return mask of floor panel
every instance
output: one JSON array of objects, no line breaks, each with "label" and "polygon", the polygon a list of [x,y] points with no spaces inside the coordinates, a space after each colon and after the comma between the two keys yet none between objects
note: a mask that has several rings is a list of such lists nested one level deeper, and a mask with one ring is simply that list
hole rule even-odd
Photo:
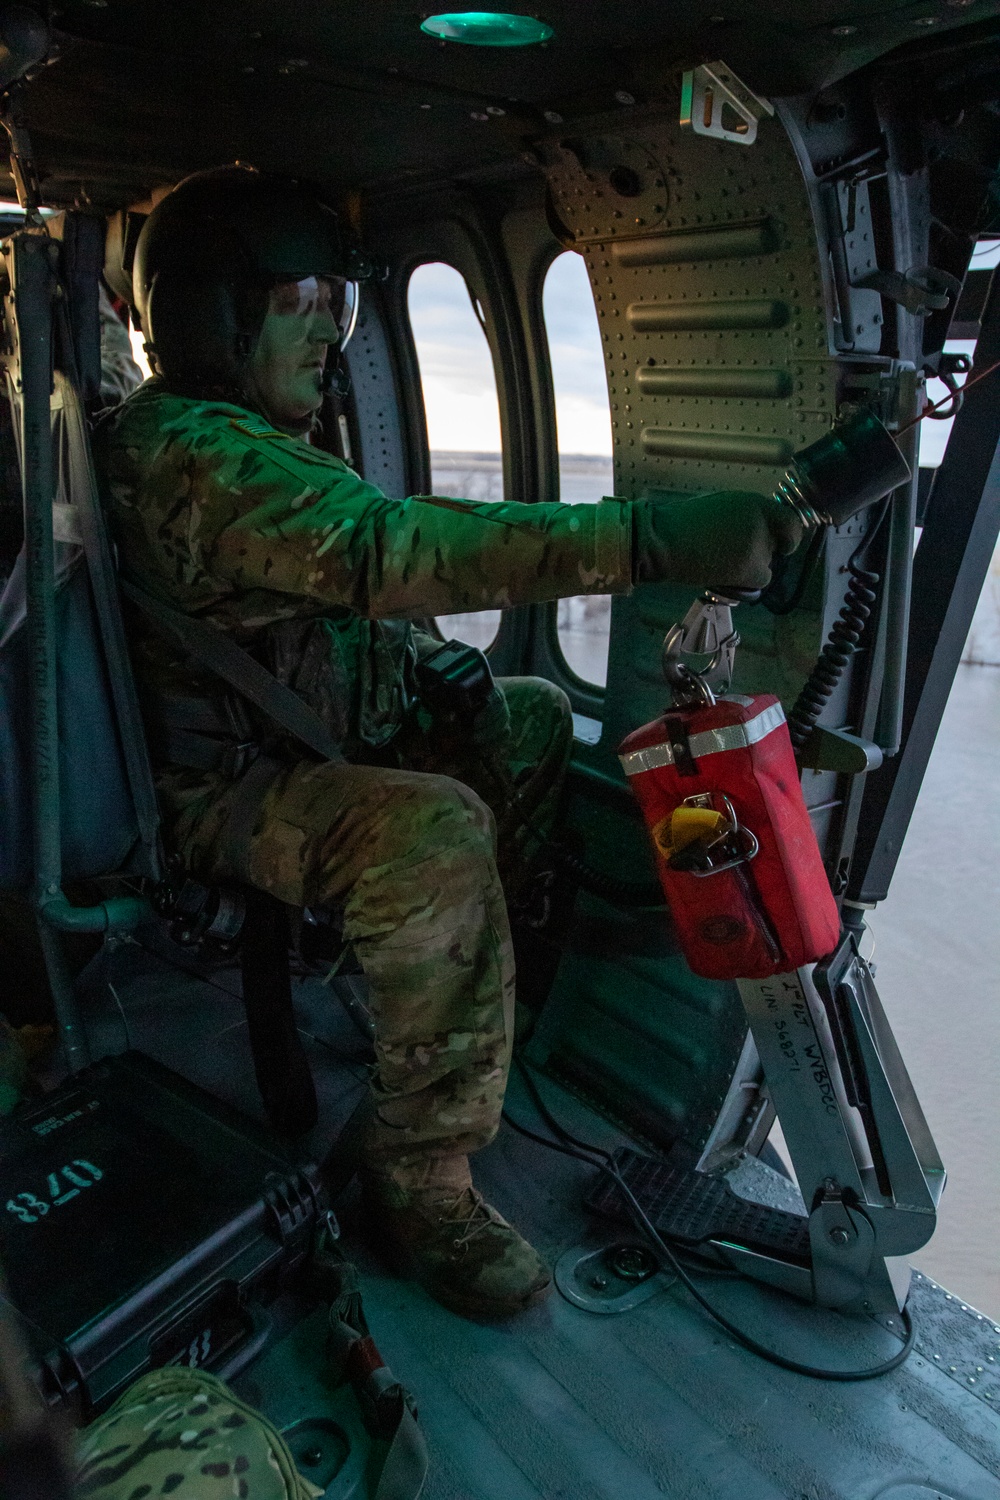
[{"label": "floor panel", "polygon": [[[554,1295],[547,1304],[501,1326],[477,1325],[439,1308],[419,1288],[391,1277],[359,1235],[351,1192],[340,1206],[346,1251],[359,1263],[369,1322],[383,1355],[417,1400],[432,1457],[426,1500],[782,1500],[902,1500],[905,1485],[923,1487],[942,1500],[999,1500],[1000,1420],[980,1388],[963,1385],[963,1359],[972,1371],[1000,1336],[930,1282],[920,1283],[917,1305],[924,1345],[900,1371],[867,1384],[812,1381],[768,1364],[740,1348],[674,1284],[628,1313],[592,1315]],[[157,959],[135,952],[118,956],[115,984],[131,1041],[251,1113],[260,1113],[233,974],[198,980],[172,973]],[[591,1169],[524,1139],[506,1127],[476,1163],[480,1186],[553,1260],[568,1246],[628,1240],[629,1230],[588,1216],[580,1204]],[[741,1326],[796,1358],[860,1366],[884,1358],[899,1343],[871,1321],[855,1324],[736,1280],[706,1279],[703,1287]],[[322,1122],[311,1145],[322,1151],[364,1087],[364,1047],[345,1013],[311,981],[297,989],[297,1006],[320,1093]],[[333,1394],[323,1367],[321,1318],[294,1328],[239,1380],[240,1390],[285,1423],[291,1413],[321,1415],[344,1406],[345,1393]],[[122,1050],[126,1029],[117,1005],[98,980],[88,1003],[91,1036],[97,1048]],[[618,1132],[547,1082],[545,1096],[569,1128],[604,1146],[618,1143]],[[515,1078],[508,1103],[514,1117],[537,1128],[529,1099]],[[356,1493],[358,1466],[332,1483],[330,1497]]]}]

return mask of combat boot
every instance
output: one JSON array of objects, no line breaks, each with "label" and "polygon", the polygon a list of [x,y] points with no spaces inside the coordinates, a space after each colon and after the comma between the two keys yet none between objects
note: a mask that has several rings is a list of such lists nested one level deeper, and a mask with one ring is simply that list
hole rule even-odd
[{"label": "combat boot", "polygon": [[541,1301],[551,1289],[551,1271],[536,1251],[473,1187],[465,1156],[438,1156],[361,1171],[362,1188],[373,1240],[389,1253],[397,1268],[417,1279],[434,1298],[453,1311],[465,1316],[493,1319],[507,1318]]}]

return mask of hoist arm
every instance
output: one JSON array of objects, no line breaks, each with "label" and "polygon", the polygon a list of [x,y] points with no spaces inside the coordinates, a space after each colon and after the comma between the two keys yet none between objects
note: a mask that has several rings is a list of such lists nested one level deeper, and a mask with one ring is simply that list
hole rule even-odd
[{"label": "hoist arm", "polygon": [[810,1268],[755,1254],[745,1270],[829,1308],[868,1303],[874,1311],[891,1312],[904,1305],[910,1269],[895,1260],[924,1246],[933,1234],[945,1173],[877,993],[869,967],[858,951],[859,929],[849,928],[836,952],[825,962],[771,978],[737,982],[766,1080],[809,1216]]}]

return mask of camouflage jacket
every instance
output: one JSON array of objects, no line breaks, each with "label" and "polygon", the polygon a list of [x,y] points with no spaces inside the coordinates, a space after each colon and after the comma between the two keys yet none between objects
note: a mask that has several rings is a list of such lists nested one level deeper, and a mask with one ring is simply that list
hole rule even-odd
[{"label": "camouflage jacket", "polygon": [[[262,417],[233,405],[177,396],[153,379],[104,420],[95,439],[95,455],[123,573],[149,593],[228,632],[319,709],[349,756],[391,739],[405,712],[413,647],[412,619],[539,602],[574,594],[622,592],[630,587],[631,525],[628,503],[611,499],[595,505],[484,503],[430,496],[391,500],[335,457],[272,428]],[[148,706],[151,694],[201,698],[218,693],[218,685],[137,621],[133,632],[137,669]]]}]

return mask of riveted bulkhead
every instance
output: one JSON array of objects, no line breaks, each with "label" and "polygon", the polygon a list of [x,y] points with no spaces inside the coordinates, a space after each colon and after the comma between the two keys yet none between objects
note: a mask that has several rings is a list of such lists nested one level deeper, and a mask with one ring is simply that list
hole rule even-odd
[{"label": "riveted bulkhead", "polygon": [[[755,146],[748,149],[690,134],[665,116],[636,122],[635,133],[566,139],[549,147],[548,176],[552,222],[563,241],[583,254],[590,275],[604,348],[613,431],[616,493],[633,499],[653,491],[695,492],[723,488],[772,492],[793,452],[826,433],[836,415],[841,338],[815,191],[812,195],[781,119],[763,119]],[[644,589],[630,600],[616,600],[605,722],[607,742],[662,707],[663,689],[656,653],[664,631],[688,607],[690,593],[664,586]],[[822,643],[825,610],[820,588],[810,604],[781,618],[760,609],[741,611],[737,686],[793,698]],[[862,190],[852,199],[852,268],[861,271],[872,249],[867,197]],[[856,347],[878,351],[882,299],[867,292],[857,310]],[[829,777],[808,777],[807,795],[817,804],[830,799]]]}]

